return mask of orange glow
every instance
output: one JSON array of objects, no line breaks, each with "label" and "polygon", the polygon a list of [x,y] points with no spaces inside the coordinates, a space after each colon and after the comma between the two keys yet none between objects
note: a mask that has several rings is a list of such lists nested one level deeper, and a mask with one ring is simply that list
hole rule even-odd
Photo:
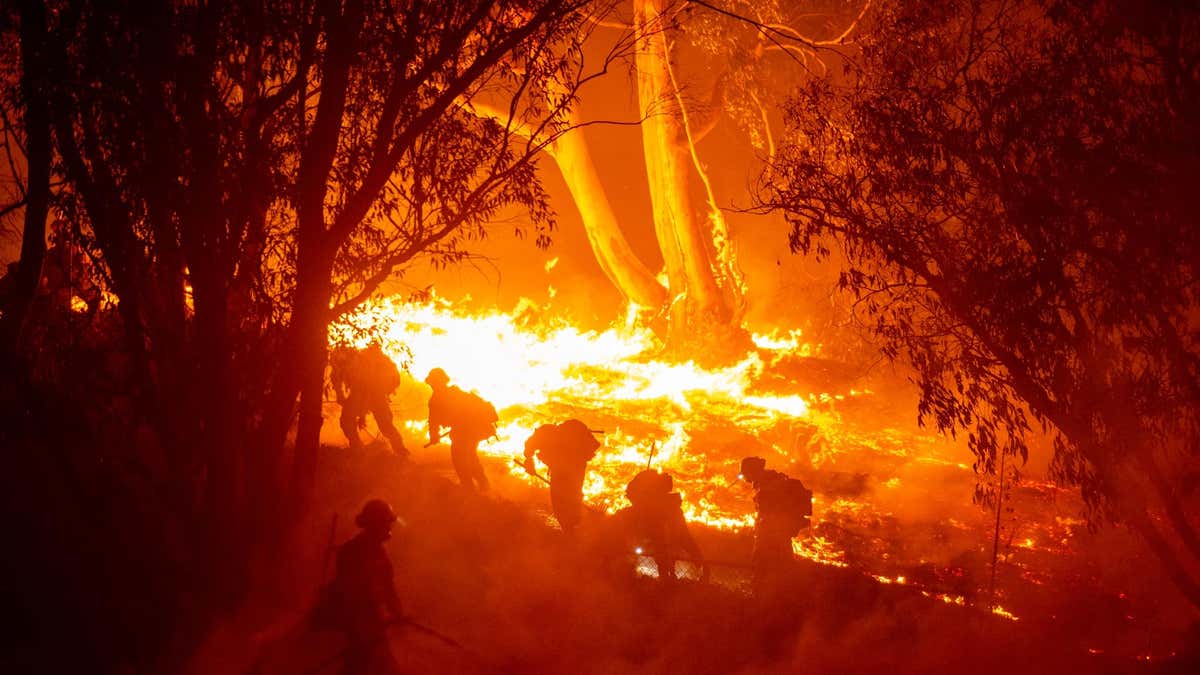
[{"label": "orange glow", "polygon": [[[752,336],[757,347],[733,364],[712,369],[658,357],[663,346],[651,331],[636,324],[637,308],[632,306],[626,319],[604,330],[586,331],[561,321],[545,320],[545,309],[525,300],[511,312],[492,311],[469,313],[438,297],[423,305],[388,297],[366,304],[353,316],[331,328],[331,342],[359,347],[379,338],[386,353],[409,370],[418,382],[433,367],[445,368],[456,385],[476,391],[495,404],[500,417],[496,437],[481,444],[481,454],[502,459],[498,464],[518,479],[542,488],[511,460],[523,457],[523,442],[538,425],[575,416],[604,431],[598,456],[590,465],[583,491],[588,504],[611,513],[627,505],[623,489],[637,472],[649,466],[671,472],[688,521],[733,532],[754,526],[752,489],[738,480],[738,463],[745,454],[764,454],[772,465],[806,479],[864,456],[890,458],[930,470],[959,472],[965,481],[973,480],[970,466],[934,449],[929,438],[892,428],[868,430],[844,422],[837,407],[854,398],[875,396],[869,389],[803,393],[764,386],[769,367],[789,357],[820,354],[819,345],[805,344],[799,331]],[[793,541],[793,554],[819,564],[843,568],[864,566],[860,555],[853,566],[836,534],[847,523],[869,524],[892,515],[869,501],[815,491],[811,532]],[[904,576],[861,570],[881,583],[906,585],[949,604],[967,605],[963,596],[937,593]],[[898,477],[879,476],[879,494],[894,500],[910,486]],[[802,455],[806,462],[787,465],[800,431],[809,439]],[[411,435],[424,436],[426,421],[414,412],[405,424]],[[1074,520],[1048,524],[1053,540],[1070,535]],[[972,524],[944,517],[947,527],[970,531]],[[996,607],[992,613],[1016,621],[1009,611]],[[423,385],[415,384],[406,397],[420,396]],[[1032,549],[1034,537],[1021,543]]]},{"label": "orange glow", "polygon": [[[653,356],[662,346],[652,332],[633,323],[633,312],[625,323],[602,331],[582,331],[565,323],[543,328],[527,326],[521,320],[537,308],[524,304],[511,314],[496,312],[468,315],[441,301],[419,305],[386,298],[366,305],[346,322],[332,328],[332,342],[363,347],[370,337],[355,337],[351,326],[379,331],[384,350],[400,363],[411,352],[410,371],[417,377],[435,367],[445,367],[458,386],[477,391],[496,405],[500,415],[496,438],[480,446],[483,454],[508,458],[521,457],[524,439],[540,424],[574,415],[604,429],[603,445],[584,486],[587,501],[612,513],[625,505],[624,486],[647,463],[674,474],[688,520],[721,529],[736,529],[753,525],[747,490],[729,490],[736,476],[736,457],[714,458],[694,443],[691,430],[697,418],[725,420],[748,434],[768,430],[786,419],[802,419],[820,425],[824,416],[810,412],[810,405],[821,397],[759,392],[754,385],[773,351],[763,348],[729,367],[707,370],[691,362],[668,362]],[[758,343],[811,353],[814,347],[798,343],[799,333],[786,336],[755,336]],[[797,554],[820,561],[837,561],[827,542],[814,548],[797,544]],[[423,433],[423,420],[413,420],[407,425],[415,434]],[[519,467],[509,466],[511,474],[532,481]]]},{"label": "orange glow", "polygon": [[1019,621],[1019,618],[1003,608],[1003,607],[997,605],[991,608],[992,613],[998,616],[1008,619],[1012,621]]}]

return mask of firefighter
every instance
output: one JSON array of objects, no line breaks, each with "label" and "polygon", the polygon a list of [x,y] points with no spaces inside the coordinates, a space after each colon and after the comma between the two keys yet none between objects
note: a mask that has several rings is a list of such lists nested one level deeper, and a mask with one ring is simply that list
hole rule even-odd
[{"label": "firefighter", "polygon": [[314,619],[317,627],[332,628],[343,632],[347,639],[343,672],[347,675],[387,672],[396,667],[387,643],[386,632],[389,625],[401,621],[403,616],[395,586],[393,568],[383,545],[390,537],[392,528],[397,519],[389,504],[381,499],[372,499],[366,503],[354,521],[361,531],[340,547],[337,554],[335,579],[323,590]]},{"label": "firefighter", "polygon": [[556,518],[565,533],[572,534],[581,521],[582,503],[582,489],[588,463],[595,455],[600,445],[587,425],[576,419],[569,419],[561,423],[542,425],[525,441],[524,466],[528,473],[536,475],[534,459],[535,455],[550,469],[550,501]]},{"label": "firefighter", "polygon": [[331,383],[338,401],[342,407],[340,426],[349,441],[351,449],[358,450],[364,447],[357,428],[364,422],[366,413],[372,414],[380,431],[388,441],[393,453],[401,457],[407,457],[409,453],[399,432],[393,423],[393,417],[388,398],[400,383],[400,375],[395,363],[384,353],[379,342],[374,342],[362,350],[339,349],[335,352],[331,361]]},{"label": "firefighter", "polygon": [[[681,551],[694,561],[702,562],[702,555],[688,528],[682,510],[681,496],[673,490],[673,478],[668,474],[649,469],[641,472],[627,485],[626,495],[632,505],[617,515],[623,518],[628,530],[639,543],[638,552],[648,549],[649,554],[654,558],[661,580],[675,581],[675,564]],[[708,570],[704,565],[702,574],[707,577]]]},{"label": "firefighter", "polygon": [[442,427],[449,427],[451,460],[461,484],[469,489],[484,492],[490,487],[478,456],[478,446],[482,441],[495,435],[495,423],[499,420],[494,406],[478,395],[449,384],[450,380],[443,368],[433,368],[424,381],[432,388],[429,406],[429,438],[428,447],[440,442]]},{"label": "firefighter", "polygon": [[809,527],[812,493],[800,481],[775,470],[766,469],[766,461],[759,457],[747,457],[742,460],[738,477],[747,481],[755,491],[756,516],[755,521],[755,545],[753,559],[756,576],[761,579],[785,568],[793,559],[792,538]]}]

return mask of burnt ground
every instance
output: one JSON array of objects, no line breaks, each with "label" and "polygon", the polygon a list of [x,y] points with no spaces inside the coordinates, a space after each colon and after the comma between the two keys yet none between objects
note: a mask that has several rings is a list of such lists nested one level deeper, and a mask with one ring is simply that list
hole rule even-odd
[{"label": "burnt ground", "polygon": [[[414,629],[392,629],[389,642],[403,673],[751,673],[796,672],[831,673],[1193,672],[1183,662],[1150,664],[1082,651],[1062,627],[1072,623],[1012,622],[972,608],[949,605],[908,588],[879,583],[859,572],[800,561],[787,585],[762,598],[749,594],[746,570],[733,566],[714,569],[713,584],[686,580],[671,586],[633,573],[635,560],[606,537],[606,519],[593,514],[578,541],[568,541],[551,524],[544,492],[532,489],[492,464],[493,491],[485,497],[464,493],[454,482],[444,447],[421,451],[406,465],[376,454],[353,455],[343,448],[324,448],[322,481],[313,515],[293,536],[294,552],[285,563],[264,566],[260,590],[246,607],[217,630],[191,663],[191,673],[339,673],[340,636],[308,630],[305,617],[320,584],[334,513],[338,521],[331,541],[341,542],[353,534],[352,517],[367,497],[386,497],[405,521],[388,544],[405,610],[412,618],[460,642],[460,649]],[[708,558],[738,563],[748,557],[747,537],[693,529]]]}]

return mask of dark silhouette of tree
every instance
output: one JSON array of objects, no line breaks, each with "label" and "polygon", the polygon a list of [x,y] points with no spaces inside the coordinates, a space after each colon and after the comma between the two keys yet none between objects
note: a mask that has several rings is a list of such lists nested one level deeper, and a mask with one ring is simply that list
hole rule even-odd
[{"label": "dark silhouette of tree", "polygon": [[[565,115],[586,75],[580,44],[603,2],[526,0],[376,2],[371,0],[286,0],[282,2],[25,2],[7,29],[20,37],[20,61],[7,61],[21,85],[6,91],[6,109],[19,112],[26,128],[28,165],[26,216],[26,245],[43,246],[50,170],[64,182],[56,207],[116,298],[138,415],[150,426],[167,462],[161,492],[184,524],[196,585],[207,589],[204,600],[188,610],[199,617],[235,604],[244,592],[253,551],[306,503],[314,481],[329,322],[367,299],[385,280],[422,255],[453,264],[498,215],[524,212],[523,231],[545,246],[554,221],[535,169],[535,156],[567,128]],[[477,99],[508,110],[507,119],[482,118],[469,109]],[[295,453],[282,451],[299,411]]]},{"label": "dark silhouette of tree", "polygon": [[1200,222],[1194,186],[1200,171],[1200,13],[1190,3],[959,1],[892,4],[880,13],[846,72],[804,88],[789,107],[793,136],[764,180],[763,206],[782,210],[790,220],[792,250],[827,254],[836,244],[849,262],[840,283],[856,295],[858,313],[885,342],[888,355],[911,361],[921,392],[919,417],[945,431],[965,431],[980,472],[994,473],[1002,457],[1027,457],[1026,434],[1040,426],[1055,434],[1054,477],[1081,488],[1093,523],[1118,521],[1138,532],[1188,599],[1200,606],[1200,541],[1196,529],[1196,477],[1200,468]]},{"label": "dark silhouette of tree", "polygon": [[[18,72],[5,68],[3,86],[11,88],[3,97],[16,105],[3,105],[4,151],[16,189],[12,203],[4,204],[0,217],[11,214],[21,217],[21,253],[12,287],[0,300],[0,363],[11,372],[16,372],[18,344],[41,274],[46,242],[46,225],[51,199],[51,170],[52,154],[48,104],[45,94],[47,71],[47,20],[42,2],[21,2],[0,18],[6,24],[3,33],[15,37],[6,48],[5,63],[22,64]],[[22,165],[24,176],[18,169],[18,162]]]}]

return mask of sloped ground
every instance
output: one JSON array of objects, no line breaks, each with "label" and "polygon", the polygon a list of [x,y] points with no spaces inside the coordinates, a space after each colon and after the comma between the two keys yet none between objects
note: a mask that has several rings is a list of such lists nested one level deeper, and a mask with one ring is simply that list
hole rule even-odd
[{"label": "sloped ground", "polygon": [[[921,596],[911,589],[880,584],[858,572],[801,562],[788,585],[765,598],[744,593],[745,571],[730,567],[716,572],[717,583],[682,582],[672,587],[632,574],[632,561],[605,543],[603,518],[591,517],[579,542],[570,542],[546,523],[545,495],[489,467],[495,482],[490,496],[467,495],[453,483],[444,448],[418,452],[413,463],[405,465],[380,456],[352,456],[342,448],[326,448],[318,504],[308,525],[295,534],[296,554],[285,564],[264,570],[263,591],[250,606],[215,634],[193,662],[193,673],[340,673],[340,637],[308,631],[302,618],[318,587],[332,514],[339,514],[335,542],[351,536],[353,516],[367,497],[388,498],[407,523],[388,544],[405,610],[414,619],[449,636],[468,649],[452,647],[419,631],[394,629],[390,648],[405,673],[759,673],[782,672],[847,673],[943,672],[1151,672],[1144,664],[1082,653],[1067,641],[1030,623],[1016,623]],[[697,532],[701,547],[713,560],[745,560],[747,541],[726,534]]]}]

